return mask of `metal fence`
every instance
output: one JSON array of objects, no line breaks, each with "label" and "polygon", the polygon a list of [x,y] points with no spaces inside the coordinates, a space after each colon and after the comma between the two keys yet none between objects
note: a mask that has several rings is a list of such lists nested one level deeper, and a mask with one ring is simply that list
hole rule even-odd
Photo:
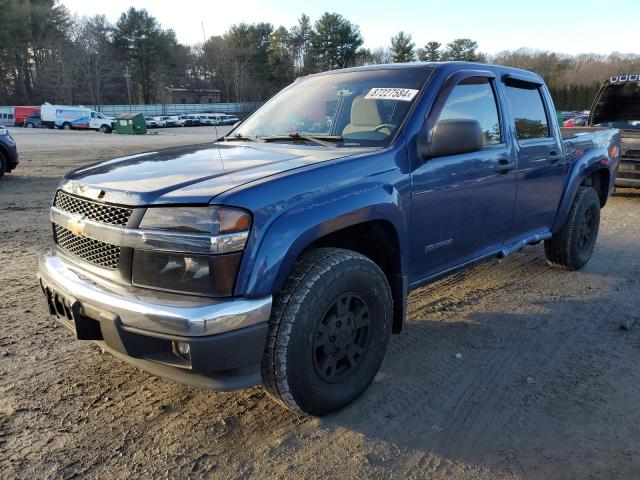
[{"label": "metal fence", "polygon": [[205,112],[234,114],[243,117],[247,116],[262,104],[262,102],[241,102],[239,103],[220,103],[198,104],[161,104],[139,105],[93,105],[95,106],[84,105],[108,116],[114,116],[118,113],[129,112],[135,112],[150,116],[184,114]]}]

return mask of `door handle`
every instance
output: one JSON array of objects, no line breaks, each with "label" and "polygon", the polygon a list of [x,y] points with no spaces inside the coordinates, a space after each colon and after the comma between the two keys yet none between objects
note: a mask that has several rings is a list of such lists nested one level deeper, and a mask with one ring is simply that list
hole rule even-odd
[{"label": "door handle", "polygon": [[555,151],[551,151],[548,156],[548,161],[551,163],[555,163],[561,160],[563,155]]},{"label": "door handle", "polygon": [[493,168],[495,172],[500,173],[505,173],[515,168],[515,162],[511,162],[506,158],[501,158],[496,164],[495,163]]}]

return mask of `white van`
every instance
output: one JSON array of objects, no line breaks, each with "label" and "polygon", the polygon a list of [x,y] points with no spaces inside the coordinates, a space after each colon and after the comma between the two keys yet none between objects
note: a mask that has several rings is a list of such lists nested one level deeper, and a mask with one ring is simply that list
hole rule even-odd
[{"label": "white van", "polygon": [[55,127],[67,130],[76,129],[89,129],[98,130],[107,133],[111,132],[113,127],[113,119],[102,114],[82,106],[53,105],[46,103],[41,106],[42,127]]}]

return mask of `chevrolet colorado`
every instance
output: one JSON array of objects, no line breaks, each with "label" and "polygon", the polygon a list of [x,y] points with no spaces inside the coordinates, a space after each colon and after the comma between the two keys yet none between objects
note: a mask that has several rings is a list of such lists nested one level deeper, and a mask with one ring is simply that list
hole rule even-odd
[{"label": "chevrolet colorado", "polygon": [[39,279],[52,315],[75,332],[78,339],[98,342],[104,349],[146,371],[184,383],[215,390],[231,390],[259,384],[277,401],[302,414],[323,415],[347,405],[366,390],[383,361],[391,333],[401,332],[410,291],[451,272],[491,257],[501,257],[541,240],[550,265],[578,271],[591,257],[598,232],[600,212],[610,195],[618,166],[620,140],[618,130],[604,129],[562,137],[547,87],[539,75],[516,69],[471,63],[373,65],[301,77],[224,136],[209,144],[137,154],[81,168],[65,175],[50,208],[54,246],[40,258]]}]

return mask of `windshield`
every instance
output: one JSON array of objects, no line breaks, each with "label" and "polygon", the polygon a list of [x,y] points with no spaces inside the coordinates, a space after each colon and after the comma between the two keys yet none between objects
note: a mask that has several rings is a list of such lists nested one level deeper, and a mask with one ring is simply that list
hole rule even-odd
[{"label": "windshield", "polygon": [[603,86],[597,94],[592,113],[591,121],[594,125],[603,126],[613,126],[616,128],[622,128],[637,129],[640,119],[640,82],[636,81],[619,84],[608,84]]},{"label": "windshield", "polygon": [[407,68],[403,69],[365,70],[305,77],[292,84],[269,101],[232,132],[231,136],[260,138],[292,136],[335,137],[337,146],[385,146],[390,142],[401,125],[417,95],[431,74],[432,69]]}]

